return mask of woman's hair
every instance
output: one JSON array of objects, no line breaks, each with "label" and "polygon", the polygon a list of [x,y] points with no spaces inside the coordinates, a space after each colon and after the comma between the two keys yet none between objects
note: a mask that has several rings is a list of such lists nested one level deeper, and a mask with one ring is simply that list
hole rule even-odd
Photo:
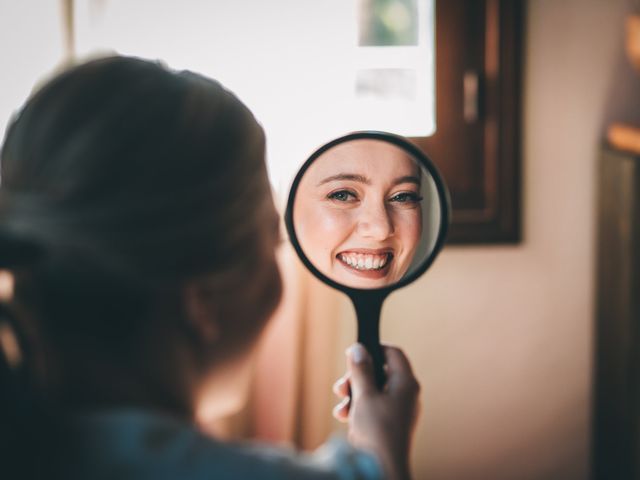
[{"label": "woman's hair", "polygon": [[[219,83],[188,71],[174,72],[158,64],[136,58],[114,57],[95,60],[75,67],[54,78],[32,96],[8,127],[1,155],[0,214],[0,268],[12,269],[16,281],[14,301],[4,307],[28,355],[28,373],[14,374],[0,354],[0,422],[15,415],[34,377],[46,383],[56,374],[57,353],[83,345],[87,349],[103,350],[125,358],[152,325],[153,310],[160,299],[177,298],[180,286],[190,279],[206,277],[228,303],[236,300],[261,257],[260,225],[273,209],[264,159],[264,134],[248,109]],[[245,299],[248,315],[226,320],[239,323],[230,327],[258,332],[261,323],[255,303],[274,303],[275,292],[259,292],[259,298]],[[3,393],[11,387],[12,397]]]}]

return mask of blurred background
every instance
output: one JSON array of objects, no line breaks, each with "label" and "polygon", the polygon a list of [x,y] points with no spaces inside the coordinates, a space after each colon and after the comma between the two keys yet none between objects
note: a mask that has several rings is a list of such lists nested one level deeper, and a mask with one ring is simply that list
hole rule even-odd
[{"label": "blurred background", "polygon": [[[606,127],[614,120],[638,121],[638,78],[625,55],[625,17],[638,6],[628,0],[527,0],[512,25],[520,42],[513,52],[516,89],[511,98],[518,128],[513,131],[513,166],[506,186],[513,223],[509,235],[458,237],[420,280],[390,296],[383,309],[382,338],[406,349],[422,385],[423,405],[412,460],[416,479],[568,480],[589,478],[592,460],[597,228],[597,164]],[[349,0],[237,0],[233,2],[158,0],[0,0],[0,129],[39,82],[75,60],[112,52],[160,59],[171,67],[191,69],[220,80],[249,105],[267,131],[269,168],[275,195],[283,205],[292,176],[314,148],[334,136],[362,128],[388,130],[417,139],[439,135],[449,127],[437,108],[448,100],[440,84],[458,85],[471,105],[460,109],[459,117],[474,122],[473,92],[483,85],[482,77],[439,78],[435,68],[455,61],[440,55],[438,24],[444,2],[431,0],[373,2]],[[344,372],[344,349],[355,340],[354,313],[347,299],[310,277],[286,245],[280,252],[286,287],[284,299],[264,339],[251,397],[245,411],[210,428],[228,438],[254,438],[312,449],[344,428],[330,417],[335,399],[330,386]],[[467,178],[491,181],[492,167],[461,175],[454,160],[433,156],[456,193]],[[446,9],[463,12],[482,3],[481,23],[501,8],[501,1],[454,1]],[[484,37],[486,49],[508,37]],[[492,71],[488,55],[483,58],[485,71]],[[490,121],[481,126],[487,134],[490,140]],[[491,99],[478,96],[480,108]]]}]

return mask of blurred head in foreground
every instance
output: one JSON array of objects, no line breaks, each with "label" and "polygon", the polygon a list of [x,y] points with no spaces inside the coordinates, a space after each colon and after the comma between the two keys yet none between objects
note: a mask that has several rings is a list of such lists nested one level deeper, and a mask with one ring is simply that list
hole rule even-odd
[{"label": "blurred head in foreground", "polygon": [[[179,416],[195,417],[203,404],[211,416],[222,415],[238,405],[251,352],[262,329],[280,299],[280,278],[274,255],[278,224],[265,168],[263,131],[247,108],[219,83],[190,72],[173,72],[151,61],[113,56],[74,67],[50,81],[27,102],[8,129],[1,157],[0,216],[0,267],[13,271],[16,292],[3,317],[22,342],[22,355],[20,376],[5,367],[1,378],[26,385],[39,402],[61,414],[78,408],[133,404],[165,409]],[[3,411],[11,411],[11,400],[5,395]]]}]

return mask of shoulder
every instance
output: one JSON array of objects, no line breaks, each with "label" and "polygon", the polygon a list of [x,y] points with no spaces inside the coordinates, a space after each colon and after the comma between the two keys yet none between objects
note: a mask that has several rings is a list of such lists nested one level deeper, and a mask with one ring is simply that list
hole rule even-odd
[{"label": "shoulder", "polygon": [[301,453],[290,449],[269,447],[262,445],[241,446],[243,454],[250,455],[274,468],[277,478],[355,480],[382,480],[383,476],[378,460],[371,454],[356,449],[343,439],[339,438],[334,438],[312,453]]},{"label": "shoulder", "polygon": [[228,480],[242,478],[261,480],[377,480],[382,479],[380,468],[375,457],[352,447],[344,440],[334,439],[312,454],[301,454],[289,449],[281,449],[263,445],[220,442],[200,432],[190,424],[158,415],[130,411],[86,416],[76,423],[73,456],[70,463],[75,468],[69,478],[80,478],[161,479],[178,478],[186,480]]}]

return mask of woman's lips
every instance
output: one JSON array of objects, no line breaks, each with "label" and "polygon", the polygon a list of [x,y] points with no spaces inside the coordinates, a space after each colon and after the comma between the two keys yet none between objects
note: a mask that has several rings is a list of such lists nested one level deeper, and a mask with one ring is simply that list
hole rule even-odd
[{"label": "woman's lips", "polygon": [[387,250],[356,249],[358,250],[349,250],[340,252],[336,256],[340,264],[350,272],[359,276],[369,278],[382,278],[386,276],[389,271],[389,267],[392,262],[394,257],[392,251]]}]

